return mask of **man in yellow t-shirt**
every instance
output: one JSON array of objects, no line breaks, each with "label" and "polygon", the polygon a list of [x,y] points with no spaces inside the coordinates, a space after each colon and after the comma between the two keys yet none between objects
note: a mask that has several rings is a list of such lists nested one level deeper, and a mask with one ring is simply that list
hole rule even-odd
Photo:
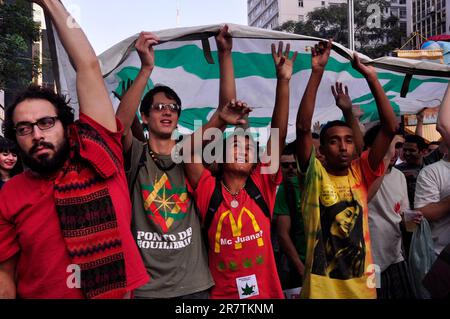
[{"label": "man in yellow t-shirt", "polygon": [[[297,155],[299,170],[303,175],[301,186],[301,211],[303,215],[307,240],[307,250],[305,270],[305,277],[302,293],[302,298],[376,298],[375,266],[372,262],[368,221],[367,190],[374,180],[384,173],[383,159],[397,130],[397,124],[393,110],[379,82],[374,68],[361,63],[357,54],[354,55],[353,67],[365,77],[377,104],[382,127],[371,149],[355,159],[355,140],[360,138],[356,120],[351,115],[352,109],[351,105],[339,105],[347,122],[333,121],[326,124],[322,129],[320,136],[320,151],[325,158],[323,164],[316,158],[312,142],[311,126],[317,92],[331,52],[332,41],[318,43],[312,50],[312,73],[301,102],[297,119]],[[345,94],[338,84],[335,98]]]}]

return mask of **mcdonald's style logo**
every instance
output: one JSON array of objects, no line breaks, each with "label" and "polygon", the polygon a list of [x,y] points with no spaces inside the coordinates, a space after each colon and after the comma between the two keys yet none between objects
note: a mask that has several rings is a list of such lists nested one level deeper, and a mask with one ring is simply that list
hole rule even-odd
[{"label": "mcdonald's style logo", "polygon": [[[258,247],[264,246],[263,231],[256,220],[255,215],[251,211],[244,207],[243,207],[238,217],[237,224],[234,218],[231,211],[229,210],[221,214],[219,220],[215,236],[215,245],[214,252],[219,254],[221,250],[221,246],[227,246],[234,245],[234,249],[237,250],[242,249],[244,243],[249,241],[256,240]],[[247,236],[242,236],[242,218],[245,213],[250,219],[255,233]],[[222,238],[222,232],[224,221],[227,217],[229,218],[233,239]]]}]

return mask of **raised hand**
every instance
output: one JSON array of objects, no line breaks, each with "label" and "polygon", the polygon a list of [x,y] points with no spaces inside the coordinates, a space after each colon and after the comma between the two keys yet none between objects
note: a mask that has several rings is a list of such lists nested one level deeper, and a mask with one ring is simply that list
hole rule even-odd
[{"label": "raised hand", "polygon": [[317,44],[311,49],[312,55],[312,70],[315,71],[323,71],[325,68],[328,62],[331,51],[332,45],[332,41],[331,38],[328,42],[324,41],[321,41]]},{"label": "raised hand", "polygon": [[217,36],[215,37],[218,50],[219,51],[224,52],[233,50],[232,49],[233,43],[231,33],[230,34],[228,25],[224,25],[220,30]]},{"label": "raised hand", "polygon": [[142,69],[146,69],[153,70],[155,63],[154,51],[153,46],[159,43],[159,38],[154,34],[150,32],[141,32],[136,42],[135,47],[137,51],[141,61]]},{"label": "raised hand", "polygon": [[353,68],[359,72],[367,79],[371,77],[377,77],[376,69],[372,66],[363,64],[360,59],[358,54],[355,52],[354,54],[354,58],[352,62],[352,64]]},{"label": "raised hand", "polygon": [[220,119],[227,124],[232,125],[243,125],[247,124],[246,116],[252,111],[245,102],[232,100],[224,106],[218,109]]},{"label": "raised hand", "polygon": [[321,128],[321,126],[320,121],[316,121],[313,126],[313,132],[319,134],[320,134]]},{"label": "raised hand", "polygon": [[423,123],[424,119],[425,112],[427,109],[428,108],[424,108],[416,114],[417,121]]},{"label": "raised hand", "polygon": [[348,88],[346,85],[343,90],[343,84],[339,82],[336,82],[335,86],[331,86],[331,90],[336,102],[336,105],[341,109],[343,113],[348,112],[352,112],[352,102],[350,97],[348,93]]},{"label": "raised hand", "polygon": [[290,50],[290,44],[286,45],[285,51],[283,54],[283,43],[284,42],[280,41],[278,46],[278,50],[277,52],[275,44],[271,44],[272,55],[275,65],[276,69],[277,79],[282,80],[290,80],[292,76],[293,70],[293,66],[297,57],[298,53],[299,52],[295,51],[291,59],[289,58]]}]

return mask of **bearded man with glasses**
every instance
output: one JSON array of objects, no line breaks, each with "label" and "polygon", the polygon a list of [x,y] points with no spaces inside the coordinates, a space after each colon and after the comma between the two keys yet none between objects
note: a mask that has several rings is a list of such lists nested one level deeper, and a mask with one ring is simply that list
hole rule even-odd
[{"label": "bearded man with glasses", "polygon": [[55,93],[50,89],[34,86],[23,92],[7,110],[3,129],[6,137],[17,142],[24,162],[29,169],[9,181],[2,189],[0,196],[0,298],[61,299],[84,299],[129,298],[133,290],[145,284],[149,279],[130,231],[131,217],[131,203],[128,196],[121,140],[123,131],[122,124],[116,119],[113,107],[104,83],[97,57],[81,28],[70,26],[66,23],[70,17],[62,3],[56,0],[35,0],[45,11],[54,24],[63,45],[76,70],[76,80],[80,114],[79,121],[74,121],[73,109],[68,105],[65,97]]}]

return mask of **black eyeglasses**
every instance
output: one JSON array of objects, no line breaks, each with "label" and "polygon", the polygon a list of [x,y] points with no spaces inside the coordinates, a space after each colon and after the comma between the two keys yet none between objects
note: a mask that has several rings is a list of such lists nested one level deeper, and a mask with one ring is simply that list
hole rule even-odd
[{"label": "black eyeglasses", "polygon": [[296,162],[282,162],[281,165],[284,168],[288,168],[290,167],[295,168],[296,164]]},{"label": "black eyeglasses", "polygon": [[180,107],[180,106],[174,103],[168,104],[159,103],[157,104],[153,104],[151,107],[152,109],[160,112],[164,110],[164,109],[168,109],[172,112],[179,112],[181,108]]},{"label": "black eyeglasses", "polygon": [[56,120],[59,118],[56,116],[54,117],[45,117],[40,119],[33,123],[29,122],[22,122],[17,124],[14,129],[15,129],[17,135],[21,136],[25,136],[30,134],[34,131],[34,126],[36,126],[41,130],[47,130],[55,126]]}]

